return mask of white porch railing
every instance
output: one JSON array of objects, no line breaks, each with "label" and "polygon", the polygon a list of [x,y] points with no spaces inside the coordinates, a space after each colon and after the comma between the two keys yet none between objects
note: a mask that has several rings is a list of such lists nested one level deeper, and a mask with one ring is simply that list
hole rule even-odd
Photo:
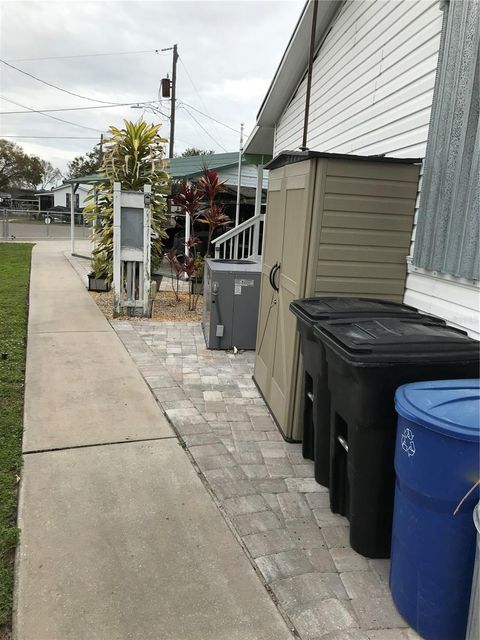
[{"label": "white porch railing", "polygon": [[264,220],[265,214],[260,214],[252,217],[212,241],[215,248],[215,258],[220,259],[251,259],[258,260],[262,254],[262,243]]}]

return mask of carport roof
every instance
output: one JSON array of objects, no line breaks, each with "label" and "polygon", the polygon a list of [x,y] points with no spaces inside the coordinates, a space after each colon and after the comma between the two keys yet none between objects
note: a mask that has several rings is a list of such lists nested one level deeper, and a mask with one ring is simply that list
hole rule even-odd
[{"label": "carport roof", "polygon": [[64,180],[63,184],[78,184],[76,185],[83,184],[103,182],[110,182],[109,178],[103,175],[99,174],[92,174],[88,175],[75,178]]},{"label": "carport roof", "polygon": [[[205,167],[211,170],[219,170],[223,168],[238,165],[238,152],[230,152],[228,153],[212,154],[174,158],[166,160],[168,173],[175,179],[183,178],[187,178],[202,174]],[[264,164],[270,160],[272,156],[266,156],[251,154],[243,154],[242,159],[242,165],[248,164],[255,165]]]}]

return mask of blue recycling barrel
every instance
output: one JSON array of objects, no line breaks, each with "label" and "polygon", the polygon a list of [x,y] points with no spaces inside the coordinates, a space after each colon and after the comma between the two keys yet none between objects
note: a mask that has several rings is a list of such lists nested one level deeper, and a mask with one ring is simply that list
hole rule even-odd
[{"label": "blue recycling barrel", "polygon": [[480,379],[410,383],[397,388],[395,402],[398,418],[395,454],[396,481],[390,573],[390,587],[395,604],[406,621],[426,640],[464,640],[466,630],[476,546],[476,530],[471,516],[479,497],[478,487],[468,497],[454,516],[455,509],[479,478],[480,430]]}]

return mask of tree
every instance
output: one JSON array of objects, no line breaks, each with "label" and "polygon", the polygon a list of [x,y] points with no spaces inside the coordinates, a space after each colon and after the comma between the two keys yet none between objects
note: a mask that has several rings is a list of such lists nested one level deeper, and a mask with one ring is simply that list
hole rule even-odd
[{"label": "tree", "polygon": [[67,173],[68,178],[76,178],[93,174],[98,173],[100,169],[101,161],[101,155],[100,146],[96,145],[92,150],[83,155],[77,156],[68,164]]},{"label": "tree", "polygon": [[22,188],[30,188],[35,189],[42,179],[43,171],[41,160],[36,156],[29,156],[19,145],[0,138],[0,190],[7,191],[13,187]]},{"label": "tree", "polygon": [[40,161],[43,173],[41,181],[41,188],[44,189],[55,187],[63,178],[62,174],[59,169],[53,167],[53,165],[48,161],[42,160]]},{"label": "tree", "polygon": [[214,150],[203,150],[199,148],[195,147],[191,147],[187,148],[182,152],[181,157],[186,157],[199,156],[210,155],[214,154]]}]

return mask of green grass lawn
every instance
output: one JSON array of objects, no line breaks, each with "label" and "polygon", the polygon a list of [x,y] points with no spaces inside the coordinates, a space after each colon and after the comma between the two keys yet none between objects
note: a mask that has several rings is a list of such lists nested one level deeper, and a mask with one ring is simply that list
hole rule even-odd
[{"label": "green grass lawn", "polygon": [[23,410],[27,322],[28,308],[28,295],[32,244],[0,244],[0,491],[0,638],[3,628],[10,626],[13,585],[13,567],[14,551],[18,536],[16,525],[17,487],[17,479],[21,466],[21,444],[23,425]]}]

